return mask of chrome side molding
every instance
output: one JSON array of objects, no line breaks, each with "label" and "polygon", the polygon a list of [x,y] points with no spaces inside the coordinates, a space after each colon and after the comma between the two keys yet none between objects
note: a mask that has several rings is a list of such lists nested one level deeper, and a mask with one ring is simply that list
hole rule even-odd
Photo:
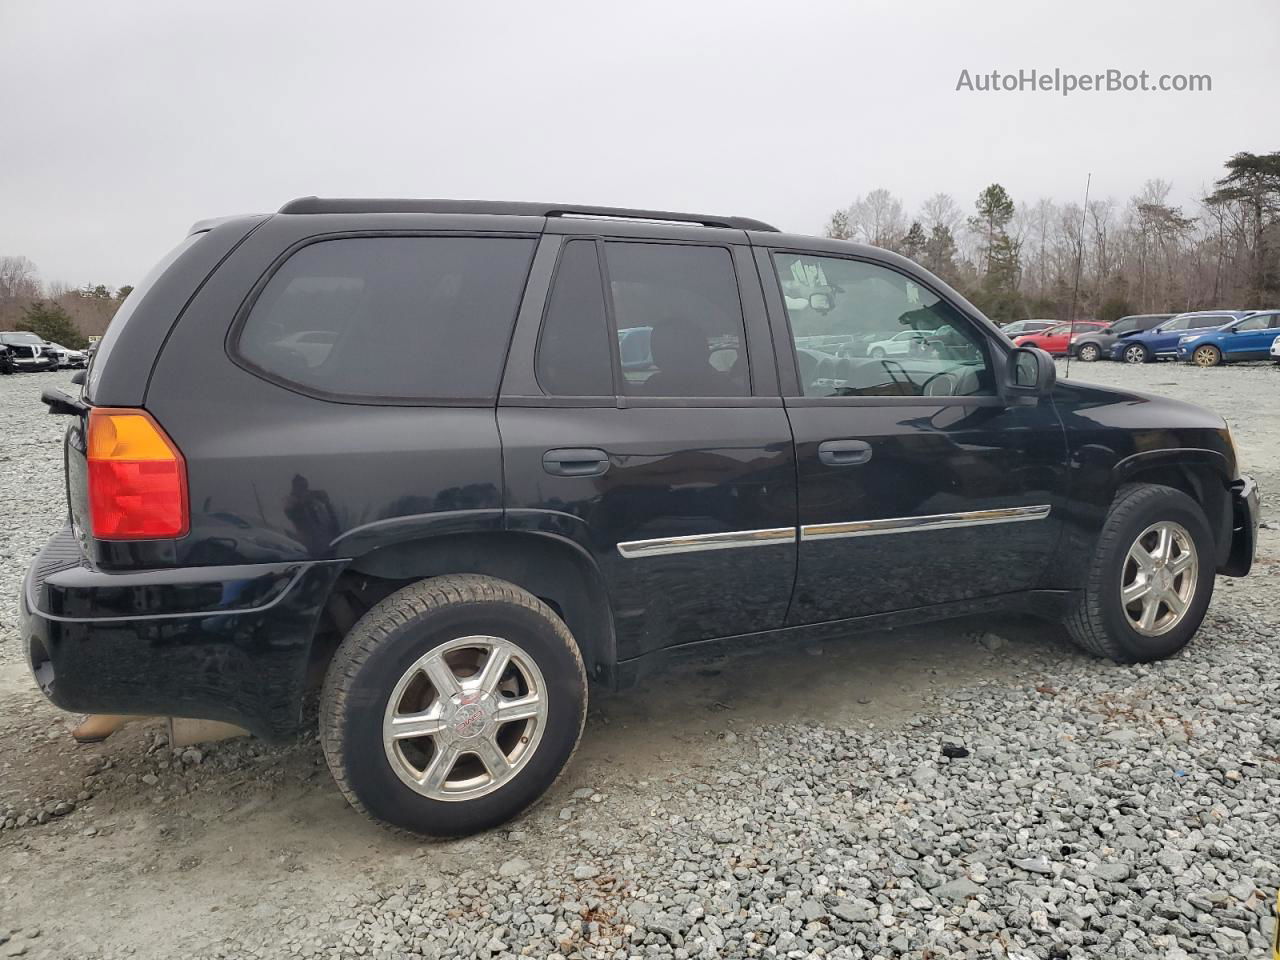
[{"label": "chrome side molding", "polygon": [[[810,541],[862,536],[871,536],[1040,520],[1049,516],[1051,505],[1035,505],[933,515],[804,525],[799,531],[801,540]],[[720,532],[707,534],[621,542],[617,544],[618,554],[629,559],[778,544],[796,541],[797,527],[781,527],[757,530]]]},{"label": "chrome side molding", "polygon": [[618,551],[624,558],[639,558],[705,551],[771,545],[796,541],[796,527],[782,527],[757,530],[720,532],[708,534],[622,542],[617,544]]},{"label": "chrome side molding", "polygon": [[805,525],[801,529],[801,539],[806,541],[915,532],[1038,520],[1048,517],[1051,505],[1035,505],[922,516]]}]

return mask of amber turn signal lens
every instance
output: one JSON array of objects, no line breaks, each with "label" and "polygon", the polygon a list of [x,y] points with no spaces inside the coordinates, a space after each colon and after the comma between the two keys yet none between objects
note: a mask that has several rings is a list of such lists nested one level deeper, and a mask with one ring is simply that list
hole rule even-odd
[{"label": "amber turn signal lens", "polygon": [[86,449],[90,517],[93,537],[101,539],[120,540],[177,538],[188,533],[189,521],[185,461],[175,445],[151,416],[140,409],[94,408],[89,413]]}]

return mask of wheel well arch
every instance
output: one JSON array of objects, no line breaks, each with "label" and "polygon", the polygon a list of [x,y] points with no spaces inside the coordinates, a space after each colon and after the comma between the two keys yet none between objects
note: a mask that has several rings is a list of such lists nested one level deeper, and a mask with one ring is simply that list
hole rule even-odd
[{"label": "wheel well arch", "polygon": [[312,657],[314,671],[327,664],[342,637],[365,611],[385,597],[409,583],[441,575],[470,573],[490,576],[513,583],[542,600],[564,621],[578,644],[589,678],[608,684],[614,682],[616,651],[612,610],[605,582],[593,559],[580,546],[555,536],[525,532],[496,531],[440,535],[395,543],[372,550],[350,561],[332,588]]},{"label": "wheel well arch", "polygon": [[1204,511],[1215,540],[1219,566],[1224,562],[1230,550],[1233,519],[1226,460],[1213,450],[1197,451],[1155,451],[1131,457],[1116,466],[1117,486],[1124,484],[1157,484],[1177,489],[1194,499]]}]

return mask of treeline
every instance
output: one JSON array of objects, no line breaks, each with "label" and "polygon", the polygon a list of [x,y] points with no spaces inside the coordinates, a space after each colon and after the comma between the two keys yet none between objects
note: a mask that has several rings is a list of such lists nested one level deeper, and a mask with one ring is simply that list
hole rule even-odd
[{"label": "treeline", "polygon": [[927,266],[999,322],[1032,317],[1069,319],[1079,270],[1075,317],[1111,320],[1132,313],[1185,311],[1206,308],[1250,309],[1280,306],[1280,151],[1262,155],[1244,152],[1231,156],[1213,190],[1187,210],[1170,202],[1173,185],[1160,179],[1148,180],[1141,192],[1121,203],[1113,198],[1090,199],[1086,207],[1042,198],[1032,203],[1015,200],[999,183],[986,187],[967,210],[949,193],[934,194],[910,217],[901,201],[885,189],[874,190],[831,215],[826,232],[831,237],[856,240],[897,251]]},{"label": "treeline", "polygon": [[126,286],[113,290],[101,284],[72,288],[57,284],[46,285],[41,282],[35,265],[24,256],[0,256],[0,330],[25,330],[33,332],[47,340],[75,349],[83,349],[89,336],[101,336],[123,300],[133,288]]}]

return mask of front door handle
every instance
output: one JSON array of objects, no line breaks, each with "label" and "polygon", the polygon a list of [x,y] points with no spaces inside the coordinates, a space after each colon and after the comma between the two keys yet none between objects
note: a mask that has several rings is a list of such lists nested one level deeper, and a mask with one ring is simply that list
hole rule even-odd
[{"label": "front door handle", "polygon": [[543,466],[545,471],[552,475],[566,477],[586,477],[603,475],[609,468],[610,462],[607,452],[596,448],[557,448],[545,452],[543,456]]},{"label": "front door handle", "polygon": [[862,464],[870,460],[872,455],[872,448],[867,442],[859,440],[845,439],[841,440],[829,440],[821,443],[818,448],[818,455],[821,463],[831,466],[848,466]]}]

